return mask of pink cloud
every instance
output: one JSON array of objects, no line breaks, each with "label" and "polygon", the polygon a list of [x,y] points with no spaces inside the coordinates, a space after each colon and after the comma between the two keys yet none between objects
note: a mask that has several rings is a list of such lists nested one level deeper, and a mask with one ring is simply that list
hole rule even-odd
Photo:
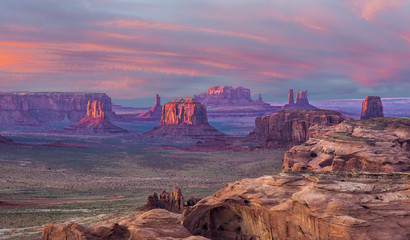
[{"label": "pink cloud", "polygon": [[409,2],[407,1],[409,0],[349,0],[349,4],[355,14],[364,19],[368,21],[370,21],[374,20],[376,16],[382,12],[384,12],[392,9],[397,8]]}]

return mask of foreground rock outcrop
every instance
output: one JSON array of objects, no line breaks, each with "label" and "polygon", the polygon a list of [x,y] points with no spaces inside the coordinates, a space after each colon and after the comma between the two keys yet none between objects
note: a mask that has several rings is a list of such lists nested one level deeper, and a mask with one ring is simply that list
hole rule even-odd
[{"label": "foreground rock outcrop", "polygon": [[255,130],[249,134],[248,138],[259,138],[265,147],[287,147],[302,143],[309,139],[309,127],[316,125],[324,125],[326,126],[339,124],[346,119],[342,114],[333,111],[316,109],[312,110],[289,109],[287,110],[281,110],[272,115],[261,117],[257,117],[255,121]]},{"label": "foreground rock outcrop", "polygon": [[107,119],[114,120],[118,118],[112,110],[111,99],[110,97],[103,93],[74,93],[52,92],[34,93],[36,92],[7,92],[3,93],[0,93],[0,122],[2,122],[4,126],[13,125],[37,125],[46,124],[52,122],[71,121],[75,122],[79,121],[86,116],[88,100],[97,100],[104,104],[106,111],[106,115]]},{"label": "foreground rock outcrop", "polygon": [[81,134],[124,134],[129,132],[125,130],[114,125],[108,120],[106,116],[107,111],[109,111],[109,107],[106,106],[101,102],[97,100],[89,100],[87,107],[87,112],[86,117],[77,123],[64,129],[64,132],[70,133]]},{"label": "foreground rock outcrop", "polygon": [[160,98],[158,94],[156,94],[156,99],[154,105],[151,109],[146,112],[141,114],[136,117],[137,120],[148,120],[153,121],[160,120],[162,116],[162,106],[160,102]]},{"label": "foreground rock outcrop", "polygon": [[360,171],[379,172],[383,171],[392,172],[410,171],[410,118],[376,118],[367,120],[348,120],[336,126],[331,127],[321,126],[311,127],[310,132],[311,138],[306,143],[292,148],[284,155],[283,171],[300,171],[304,170],[313,171]]},{"label": "foreground rock outcrop", "polygon": [[294,173],[283,173],[275,176],[266,176],[255,179],[246,179],[230,184],[213,195],[202,200],[183,214],[183,225],[193,234],[197,234],[217,240],[254,239],[364,239],[382,240],[386,239],[399,240],[405,240],[410,238],[410,189],[408,173],[355,174],[315,173],[304,174]]},{"label": "foreground rock outcrop", "polygon": [[142,207],[138,208],[138,210],[143,210],[145,211],[154,209],[158,208],[165,209],[171,212],[178,213],[182,213],[185,205],[184,204],[185,201],[181,191],[179,188],[174,188],[172,192],[169,193],[164,190],[160,192],[159,198],[157,193],[155,192],[151,195],[147,195],[147,203]]},{"label": "foreground rock outcrop", "polygon": [[379,96],[366,96],[366,98],[362,103],[362,109],[360,118],[363,119],[367,119],[379,117],[384,117],[383,111],[383,107],[382,102]]},{"label": "foreground rock outcrop", "polygon": [[316,109],[318,108],[314,106],[309,104],[308,98],[307,95],[307,91],[302,91],[298,93],[297,91],[296,96],[296,102],[295,104],[294,97],[294,93],[293,89],[289,89],[288,92],[288,103],[283,106],[282,105],[282,109],[306,109],[304,110],[312,109]]},{"label": "foreground rock outcrop", "polygon": [[85,227],[75,223],[71,223],[66,226],[62,226],[51,224],[45,225],[42,235],[42,240],[59,240],[63,239],[72,240],[105,240],[109,239],[122,240],[149,240],[166,239],[205,240],[206,238],[199,236],[192,236],[181,224],[181,215],[169,212],[163,209],[155,209],[142,214],[136,218],[132,218],[126,219],[114,224],[108,225],[102,225],[90,227]]},{"label": "foreground rock outcrop", "polygon": [[183,136],[201,139],[216,138],[225,135],[212,127],[208,122],[207,112],[206,107],[196,100],[187,98],[189,99],[176,99],[165,104],[162,109],[161,125],[160,125],[145,133],[145,135],[158,136]]}]

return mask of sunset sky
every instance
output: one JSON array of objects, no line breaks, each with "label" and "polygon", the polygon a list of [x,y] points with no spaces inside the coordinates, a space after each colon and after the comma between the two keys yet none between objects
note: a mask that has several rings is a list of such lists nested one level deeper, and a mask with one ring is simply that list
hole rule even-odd
[{"label": "sunset sky", "polygon": [[310,99],[363,98],[367,95],[378,95],[384,97],[410,97],[410,0],[215,0],[176,0],[172,1],[152,0],[69,0],[0,0],[0,91],[80,91],[105,92],[120,102],[136,106],[151,105],[156,92],[165,98],[190,97],[215,85],[243,86],[251,89],[253,96],[262,91],[265,100],[272,101],[286,98],[288,88],[308,91]]}]

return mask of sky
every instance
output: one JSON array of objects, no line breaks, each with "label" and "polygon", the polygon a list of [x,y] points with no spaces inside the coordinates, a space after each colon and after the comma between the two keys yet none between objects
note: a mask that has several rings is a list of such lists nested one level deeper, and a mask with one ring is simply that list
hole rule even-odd
[{"label": "sky", "polygon": [[287,89],[292,88],[296,91],[308,90],[310,100],[354,98],[363,98],[367,95],[377,95],[383,97],[410,97],[410,0],[195,0],[114,0],[0,0],[0,91],[52,91],[105,92],[118,103],[135,106],[152,105],[156,92],[165,100],[180,97],[190,97],[217,85],[250,87],[254,99],[260,91],[265,101],[287,100]]}]

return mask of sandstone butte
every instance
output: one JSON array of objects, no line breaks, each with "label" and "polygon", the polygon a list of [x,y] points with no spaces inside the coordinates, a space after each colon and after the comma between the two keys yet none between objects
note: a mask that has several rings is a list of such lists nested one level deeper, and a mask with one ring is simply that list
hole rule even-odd
[{"label": "sandstone butte", "polygon": [[272,176],[265,176],[255,179],[244,179],[227,185],[213,195],[202,200],[192,207],[185,210],[183,217],[183,224],[193,235],[200,235],[217,240],[254,239],[280,239],[287,240],[296,239],[323,240],[327,239],[406,240],[410,238],[410,200],[409,173],[335,173],[331,172],[315,173],[295,173],[291,172]]},{"label": "sandstone butte", "polygon": [[145,135],[158,136],[163,136],[167,135],[176,136],[183,136],[201,139],[213,138],[223,136],[225,135],[212,127],[208,122],[206,107],[198,101],[191,98],[185,99],[176,99],[163,105],[162,110],[161,124],[160,125],[145,133]]},{"label": "sandstone butte", "polygon": [[318,108],[314,106],[309,104],[307,93],[307,91],[303,91],[299,92],[296,93],[296,102],[295,104],[294,97],[294,91],[293,89],[289,89],[288,92],[288,103],[283,106],[282,105],[282,109],[306,109],[304,110],[311,109],[316,109]]},{"label": "sandstone butte", "polygon": [[89,100],[87,106],[87,112],[86,117],[77,123],[71,126],[64,128],[64,132],[67,132],[77,134],[85,134],[83,135],[94,134],[102,135],[109,134],[124,134],[129,132],[125,130],[114,125],[108,120],[107,121],[106,112],[110,110],[101,102],[97,100]]},{"label": "sandstone butte", "polygon": [[257,138],[262,142],[262,146],[270,148],[273,147],[287,147],[302,143],[309,139],[309,127],[316,125],[320,125],[329,126],[339,124],[347,118],[335,111],[316,109],[309,110],[295,109],[285,109],[277,112],[272,115],[261,117],[257,117],[255,120],[255,129],[249,134],[248,139],[253,138]]},{"label": "sandstone butte", "polygon": [[33,125],[46,124],[50,122],[67,121],[71,121],[76,122],[81,120],[86,115],[88,100],[98,100],[104,104],[106,117],[110,120],[116,120],[118,117],[112,110],[111,98],[103,93],[75,93],[53,92],[6,92],[4,93],[0,93],[0,122],[5,125]]},{"label": "sandstone butte", "polygon": [[381,172],[399,172],[410,171],[410,118],[376,118],[367,120],[347,120],[336,126],[317,126],[310,128],[310,139],[301,145],[295,146],[285,153],[283,167],[283,171],[358,171]]},{"label": "sandstone butte", "polygon": [[160,97],[157,93],[154,105],[151,109],[146,112],[139,115],[135,118],[142,120],[160,120],[162,116],[162,106],[160,102]]},{"label": "sandstone butte", "polygon": [[384,117],[383,110],[382,102],[379,96],[366,96],[365,100],[363,100],[361,114],[361,119],[367,119],[379,117]]}]

